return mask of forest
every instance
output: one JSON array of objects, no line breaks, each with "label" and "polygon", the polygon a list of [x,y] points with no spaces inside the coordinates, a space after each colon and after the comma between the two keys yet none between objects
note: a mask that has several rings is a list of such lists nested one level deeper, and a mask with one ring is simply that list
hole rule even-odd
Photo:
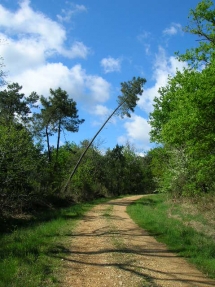
[{"label": "forest", "polygon": [[[73,133],[79,132],[79,126],[83,124],[85,120],[79,117],[76,103],[67,92],[61,88],[54,90],[50,87],[50,95],[47,99],[33,91],[29,96],[22,93],[22,87],[17,83],[7,84],[3,64],[1,64],[0,123],[0,217],[6,217],[14,214],[36,210],[83,201],[88,201],[96,198],[132,194],[139,194],[159,192],[167,193],[174,197],[191,197],[214,193],[215,187],[214,183],[215,153],[214,143],[215,99],[214,80],[215,58],[215,12],[212,1],[203,0],[190,13],[188,26],[184,28],[184,32],[189,33],[197,38],[196,45],[190,48],[183,54],[177,51],[176,56],[179,61],[186,62],[187,66],[181,71],[177,71],[175,76],[169,78],[167,86],[159,88],[159,97],[154,98],[154,109],[149,118],[149,122],[151,126],[151,141],[157,145],[143,156],[137,154],[134,146],[128,142],[125,146],[117,145],[103,153],[95,140],[91,145],[89,138],[79,143],[66,142],[61,146],[60,141],[65,131]],[[116,111],[118,116],[130,116],[138,102],[140,95],[144,95],[143,86],[147,80],[135,76],[131,81],[121,83],[121,94],[118,98]],[[72,171],[84,152],[84,156],[75,173],[71,176]],[[56,144],[52,145],[54,139]]]},{"label": "forest", "polygon": [[[146,192],[153,189],[153,184],[148,181],[147,168],[149,164],[148,159],[136,155],[135,150],[129,143],[125,146],[116,145],[114,149],[109,149],[103,154],[95,144],[91,145],[75,174],[67,184],[70,171],[75,166],[83,152],[89,146],[89,141],[85,140],[79,144],[68,142],[60,146],[60,139],[64,131],[78,132],[80,124],[84,124],[84,119],[79,119],[76,102],[69,98],[68,94],[60,88],[56,90],[50,89],[50,97],[47,99],[32,92],[30,96],[25,96],[22,92],[22,87],[17,83],[12,83],[0,92],[0,124],[1,168],[0,178],[1,186],[1,215],[5,216],[15,213],[20,213],[50,206],[64,204],[94,199],[99,197],[114,196],[125,194]],[[117,111],[122,116],[132,111],[138,99],[137,95],[142,93],[141,88],[145,80],[138,78],[122,84],[122,96],[119,97]],[[56,146],[50,145],[50,139],[53,135],[56,140]]]}]

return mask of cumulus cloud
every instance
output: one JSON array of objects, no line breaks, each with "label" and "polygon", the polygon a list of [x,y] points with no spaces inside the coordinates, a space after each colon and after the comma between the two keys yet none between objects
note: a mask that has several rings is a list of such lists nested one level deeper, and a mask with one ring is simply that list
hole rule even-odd
[{"label": "cumulus cloud", "polygon": [[119,72],[121,69],[121,60],[119,58],[115,59],[111,57],[107,57],[109,58],[103,58],[100,63],[104,71],[104,73]]},{"label": "cumulus cloud", "polygon": [[[16,36],[16,38],[30,38],[34,37],[35,41],[40,41],[48,48],[56,49],[58,51],[61,46],[66,39],[66,33],[64,29],[57,23],[48,18],[44,15],[40,13],[33,11],[30,6],[30,1],[25,0],[20,2],[20,6],[18,10],[14,12],[11,12],[5,8],[0,4],[0,29],[5,28],[7,35]],[[10,19],[10,21],[7,20]],[[52,33],[49,32],[52,31]]]},{"label": "cumulus cloud", "polygon": [[110,113],[109,109],[105,106],[103,105],[96,105],[95,109],[92,113],[96,115],[103,116],[101,117],[109,115]]},{"label": "cumulus cloud", "polygon": [[[10,82],[17,82],[23,86],[23,92],[28,94],[34,91],[41,95],[48,96],[50,88],[54,89],[60,87],[66,90],[73,99],[82,101],[84,105],[103,103],[110,98],[110,84],[100,76],[88,74],[82,66],[78,64],[70,68],[59,62],[50,61],[53,55],[60,55],[69,58],[86,58],[90,50],[81,42],[75,41],[69,50],[66,46],[66,32],[63,26],[45,16],[41,13],[34,11],[30,6],[30,1],[25,0],[20,3],[18,10],[12,12],[0,5],[0,39],[5,39],[4,45],[0,45],[0,55],[3,57],[9,72],[7,80]],[[76,9],[82,10],[85,8],[76,4]]]},{"label": "cumulus cloud", "polygon": [[186,68],[186,63],[180,62],[174,57],[173,56],[169,57],[166,56],[165,50],[161,47],[159,47],[159,50],[155,58],[155,62],[153,68],[153,79],[155,82],[153,86],[145,89],[145,90],[143,94],[138,103],[138,106],[147,113],[151,112],[153,109],[153,101],[155,97],[159,96],[158,92],[159,88],[164,86],[167,84],[168,80],[168,76],[174,76],[177,70],[177,69],[181,71],[185,66]]},{"label": "cumulus cloud", "polygon": [[59,87],[67,91],[70,96],[75,100],[83,101],[81,102],[86,105],[104,102],[109,99],[110,91],[110,84],[99,76],[94,76],[87,74],[85,70],[78,64],[74,66],[70,69],[66,66],[61,63],[47,63],[46,65],[42,65],[36,69],[29,69],[20,74],[18,74],[13,77],[13,81],[20,83],[23,87],[23,91],[28,94],[35,90],[40,95],[49,96],[49,88],[55,89]]},{"label": "cumulus cloud", "polygon": [[99,76],[90,75],[86,77],[86,87],[88,87],[91,91],[91,93],[96,101],[100,102],[104,102],[108,100],[109,99],[110,85],[108,82],[101,77]]},{"label": "cumulus cloud", "polygon": [[176,23],[172,23],[170,27],[166,28],[163,32],[164,35],[167,35],[172,36],[182,32],[182,28],[181,24]]},{"label": "cumulus cloud", "polygon": [[149,149],[150,143],[149,133],[150,131],[150,126],[145,118],[142,117],[137,115],[133,114],[131,118],[124,124],[124,127],[126,131],[126,135],[125,135],[118,137],[118,143],[123,144],[124,144],[129,141],[129,142],[134,143],[137,148],[145,148],[145,150]]},{"label": "cumulus cloud", "polygon": [[[27,58],[32,62],[31,58],[40,56],[41,57],[45,57],[46,59],[56,53],[69,58],[75,58],[77,57],[86,58],[90,50],[81,42],[74,42],[71,48],[67,48],[65,45],[66,41],[66,30],[56,22],[50,19],[41,13],[34,11],[30,6],[30,1],[25,0],[21,2],[18,11],[12,12],[0,5],[0,26],[1,36],[3,39],[7,39],[11,57],[15,54],[22,54],[21,59],[26,52]],[[0,52],[6,52],[6,48],[2,50]],[[2,54],[3,58],[4,54]]]},{"label": "cumulus cloud", "polygon": [[38,42],[33,39],[29,38],[25,38],[18,40],[14,40],[8,37],[2,33],[0,33],[0,38],[5,39],[5,43],[2,45],[0,45],[0,54],[4,59],[7,64],[7,69],[11,76],[15,74],[20,73],[29,68],[33,69],[46,63],[46,55],[44,46],[39,42]]}]

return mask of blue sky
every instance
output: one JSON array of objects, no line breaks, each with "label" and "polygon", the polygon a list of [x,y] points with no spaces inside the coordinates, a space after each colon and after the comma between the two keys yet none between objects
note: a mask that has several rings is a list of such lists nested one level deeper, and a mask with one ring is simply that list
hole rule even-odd
[{"label": "blue sky", "polygon": [[174,75],[177,68],[182,69],[187,63],[179,63],[173,53],[177,51],[183,52],[188,48],[196,45],[196,38],[184,33],[181,28],[188,24],[188,16],[190,8],[195,8],[199,1],[195,0],[184,1],[178,0],[99,0],[68,1],[46,0],[0,0],[0,56],[4,57],[5,69],[8,73],[8,82],[17,82],[23,86],[23,91],[27,96],[34,90],[40,95],[48,96],[50,88],[54,89],[61,87],[76,101],[80,118],[85,118],[85,123],[81,125],[78,133],[66,133],[61,140],[63,145],[64,140],[73,141],[79,144],[81,140],[91,139],[101,125],[117,104],[116,100],[120,92],[120,83],[139,76],[147,79],[145,90],[132,117],[123,119],[114,117],[99,136],[97,143],[101,143],[100,149],[112,148],[117,144],[124,144],[128,141],[135,146],[139,152],[145,152],[150,149],[148,116],[152,109],[153,100],[157,93],[158,88],[166,84],[168,75]]}]

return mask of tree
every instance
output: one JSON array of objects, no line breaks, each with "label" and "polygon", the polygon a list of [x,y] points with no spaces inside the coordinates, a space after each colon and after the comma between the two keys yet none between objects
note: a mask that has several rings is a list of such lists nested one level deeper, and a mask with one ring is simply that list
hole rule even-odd
[{"label": "tree", "polygon": [[[202,71],[187,69],[182,72],[178,72],[174,78],[170,79],[166,87],[159,90],[161,97],[155,99],[154,111],[150,114],[150,123],[152,127],[151,135],[151,139],[163,144],[169,147],[173,158],[179,153],[184,157],[186,165],[186,171],[191,175],[187,179],[186,189],[188,189],[188,185],[193,189],[199,190],[199,192],[212,188],[213,182],[215,178],[213,172],[215,165],[215,143],[214,139],[215,129],[215,114],[214,110],[215,102],[215,88],[214,83],[215,61],[212,59],[210,65],[206,66]],[[181,167],[180,172],[185,174],[184,163]],[[174,168],[179,176],[179,169]]]},{"label": "tree", "polygon": [[185,28],[185,31],[201,37],[197,47],[187,50],[184,55],[179,55],[179,59],[189,61],[189,67],[185,69],[181,72],[177,71],[176,75],[168,81],[167,85],[159,89],[160,97],[155,98],[154,110],[150,115],[150,123],[152,127],[151,134],[151,139],[156,142],[163,144],[168,154],[168,159],[167,168],[164,173],[163,184],[167,190],[178,190],[178,194],[189,194],[207,192],[214,189],[214,183],[215,177],[213,171],[215,167],[215,142],[214,138],[215,130],[215,114],[214,110],[215,102],[215,88],[214,83],[215,61],[215,10],[212,6],[212,1],[204,0],[197,5],[194,10],[191,10],[190,15],[191,20],[190,25]]},{"label": "tree", "polygon": [[124,174],[126,162],[125,164],[125,158],[123,152],[123,148],[125,147],[117,145],[112,150],[108,149],[105,156],[106,168],[105,184],[107,188],[107,189],[111,191],[111,193],[115,195],[119,195],[124,193],[123,186],[124,182]]},{"label": "tree", "polygon": [[146,166],[144,163],[144,157],[141,156],[137,154],[134,147],[128,141],[125,146],[123,148],[124,163],[123,182],[123,189],[124,193],[135,194],[148,192],[148,187],[146,183],[147,182],[146,175]]},{"label": "tree", "polygon": [[[7,84],[6,80],[5,79],[7,75],[7,73],[3,70],[4,66],[5,68],[4,61],[3,57],[0,57],[0,87],[1,87]],[[0,45],[3,44],[4,40],[0,39]]]},{"label": "tree", "polygon": [[196,68],[209,64],[215,55],[215,10],[213,1],[209,0],[204,0],[199,2],[195,9],[191,9],[188,17],[190,21],[188,25],[184,29],[185,32],[189,33],[198,37],[198,43],[197,47],[187,49],[186,53],[180,55],[178,51],[177,53],[179,60],[184,61],[189,61],[190,65]]},{"label": "tree", "polygon": [[118,101],[117,99],[118,105],[116,108],[107,119],[98,131],[94,136],[80,157],[74,168],[69,176],[69,177],[63,189],[64,190],[67,188],[71,180],[82,160],[87,151],[98,135],[107,123],[115,113],[118,113],[122,118],[126,116],[130,117],[130,112],[134,112],[134,108],[135,108],[139,99],[139,96],[141,96],[143,92],[143,86],[146,82],[146,79],[140,77],[136,78],[135,77],[130,81],[121,83],[121,91],[122,95],[118,95]]},{"label": "tree", "polygon": [[22,93],[20,92],[22,88],[18,83],[12,83],[14,84],[9,84],[5,90],[1,91],[0,92],[0,120],[5,122],[7,124],[10,122],[18,123],[24,125],[25,125],[30,122],[32,111],[31,113],[31,108],[35,107],[35,104],[39,98],[35,92],[31,93],[31,95],[27,97]]},{"label": "tree", "polygon": [[40,98],[41,103],[43,107],[40,114],[36,114],[36,121],[38,125],[37,129],[39,133],[46,137],[49,159],[51,163],[51,151],[49,141],[50,135],[57,134],[56,154],[55,163],[57,163],[58,157],[58,152],[59,150],[61,133],[64,129],[71,132],[78,132],[79,128],[79,125],[83,123],[85,119],[79,119],[78,115],[78,111],[76,107],[76,102],[72,99],[70,99],[66,91],[59,88],[55,90],[50,89],[51,96],[48,97],[48,99],[42,96]]},{"label": "tree", "polygon": [[0,212],[15,210],[16,209],[21,210],[23,205],[27,206],[31,200],[33,195],[37,194],[40,189],[40,183],[41,179],[40,176],[42,164],[42,160],[39,148],[35,147],[33,141],[32,137],[28,130],[24,127],[21,128],[13,123],[11,123],[6,126],[0,125]]}]

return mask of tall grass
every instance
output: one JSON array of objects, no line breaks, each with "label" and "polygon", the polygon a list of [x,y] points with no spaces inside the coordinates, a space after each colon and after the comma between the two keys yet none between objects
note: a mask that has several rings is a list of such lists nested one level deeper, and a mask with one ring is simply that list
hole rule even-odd
[{"label": "tall grass", "polygon": [[[215,242],[213,238],[204,233],[199,232],[186,224],[182,220],[169,216],[170,211],[173,207],[171,202],[166,200],[165,195],[154,195],[152,196],[145,197],[130,205],[127,209],[128,213],[135,222],[141,227],[149,231],[150,234],[155,236],[159,242],[166,243],[169,249],[188,259],[192,263],[209,276],[215,279]],[[179,209],[181,214],[183,214],[183,208],[180,209],[180,204],[178,204],[177,209]],[[196,219],[197,221],[201,217],[200,214],[196,214]],[[193,215],[191,220],[194,220],[195,216]]]},{"label": "tall grass", "polygon": [[58,286],[58,271],[60,268],[61,263],[60,256],[63,253],[68,252],[67,248],[67,240],[76,224],[77,220],[81,218],[84,213],[94,206],[96,202],[93,203],[77,204],[69,208],[58,210],[44,214],[38,218],[30,221],[22,227],[18,225],[13,227],[13,231],[0,236],[0,287],[23,287]]}]

